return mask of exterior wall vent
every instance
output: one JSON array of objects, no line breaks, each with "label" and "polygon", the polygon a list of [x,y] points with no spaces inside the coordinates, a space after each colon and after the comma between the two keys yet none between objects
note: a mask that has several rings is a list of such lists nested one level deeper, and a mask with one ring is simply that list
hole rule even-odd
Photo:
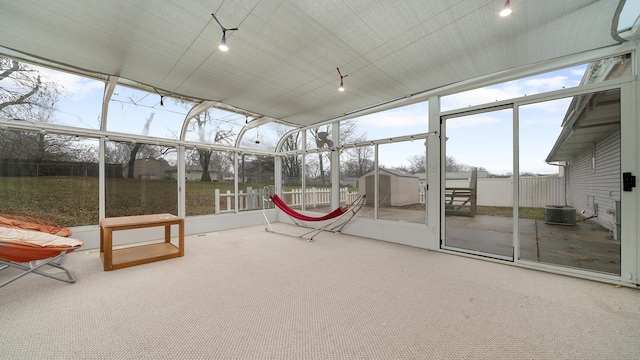
[{"label": "exterior wall vent", "polygon": [[575,208],[571,206],[553,205],[547,205],[544,209],[545,223],[549,224],[568,225],[576,225],[576,212]]}]

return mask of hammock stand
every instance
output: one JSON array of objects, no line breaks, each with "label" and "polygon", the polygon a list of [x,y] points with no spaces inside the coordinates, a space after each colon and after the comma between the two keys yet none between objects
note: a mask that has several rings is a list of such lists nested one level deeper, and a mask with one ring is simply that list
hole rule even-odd
[{"label": "hammock stand", "polygon": [[[304,222],[314,222],[334,220],[297,237],[302,238],[312,241],[315,236],[323,231],[329,231],[340,234],[342,230],[363,206],[365,202],[365,195],[360,196],[350,204],[336,209],[330,213],[319,217],[310,216],[297,212],[291,208],[276,194],[271,194],[269,190],[265,188],[267,196],[263,198],[263,202],[271,201],[276,206],[283,212],[288,215],[296,226],[303,227],[307,227],[296,221],[297,220]],[[268,220],[264,211],[264,202],[263,205],[263,215],[265,219],[267,227],[265,230],[271,232],[275,232],[272,228]]]}]

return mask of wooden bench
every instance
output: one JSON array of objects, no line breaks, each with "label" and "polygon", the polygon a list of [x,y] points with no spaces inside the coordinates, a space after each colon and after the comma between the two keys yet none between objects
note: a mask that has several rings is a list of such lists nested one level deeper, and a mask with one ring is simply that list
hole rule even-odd
[{"label": "wooden bench", "polygon": [[[100,221],[100,253],[103,263],[104,271],[108,271],[172,258],[184,256],[184,219],[168,213],[164,214],[143,215],[107,218]],[[164,226],[165,242],[134,246],[117,249],[112,248],[112,231],[136,229],[158,226]],[[171,225],[178,225],[179,231],[177,247],[171,243]]]}]

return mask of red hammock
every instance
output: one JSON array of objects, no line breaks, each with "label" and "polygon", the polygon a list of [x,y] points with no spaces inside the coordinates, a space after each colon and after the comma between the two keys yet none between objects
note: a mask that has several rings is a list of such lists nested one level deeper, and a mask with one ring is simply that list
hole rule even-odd
[{"label": "red hammock", "polygon": [[332,212],[320,217],[313,217],[309,216],[299,213],[292,209],[277,195],[271,195],[270,198],[275,205],[281,210],[288,215],[296,219],[303,221],[320,221],[329,220],[340,216],[349,210],[349,206],[341,207],[338,208],[333,211]]}]

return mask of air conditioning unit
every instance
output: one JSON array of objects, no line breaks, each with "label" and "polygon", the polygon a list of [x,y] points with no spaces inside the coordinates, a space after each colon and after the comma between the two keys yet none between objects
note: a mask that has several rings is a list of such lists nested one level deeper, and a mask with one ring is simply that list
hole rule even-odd
[{"label": "air conditioning unit", "polygon": [[549,224],[568,225],[576,225],[576,212],[575,208],[571,206],[553,205],[547,205],[544,209],[545,223]]}]

